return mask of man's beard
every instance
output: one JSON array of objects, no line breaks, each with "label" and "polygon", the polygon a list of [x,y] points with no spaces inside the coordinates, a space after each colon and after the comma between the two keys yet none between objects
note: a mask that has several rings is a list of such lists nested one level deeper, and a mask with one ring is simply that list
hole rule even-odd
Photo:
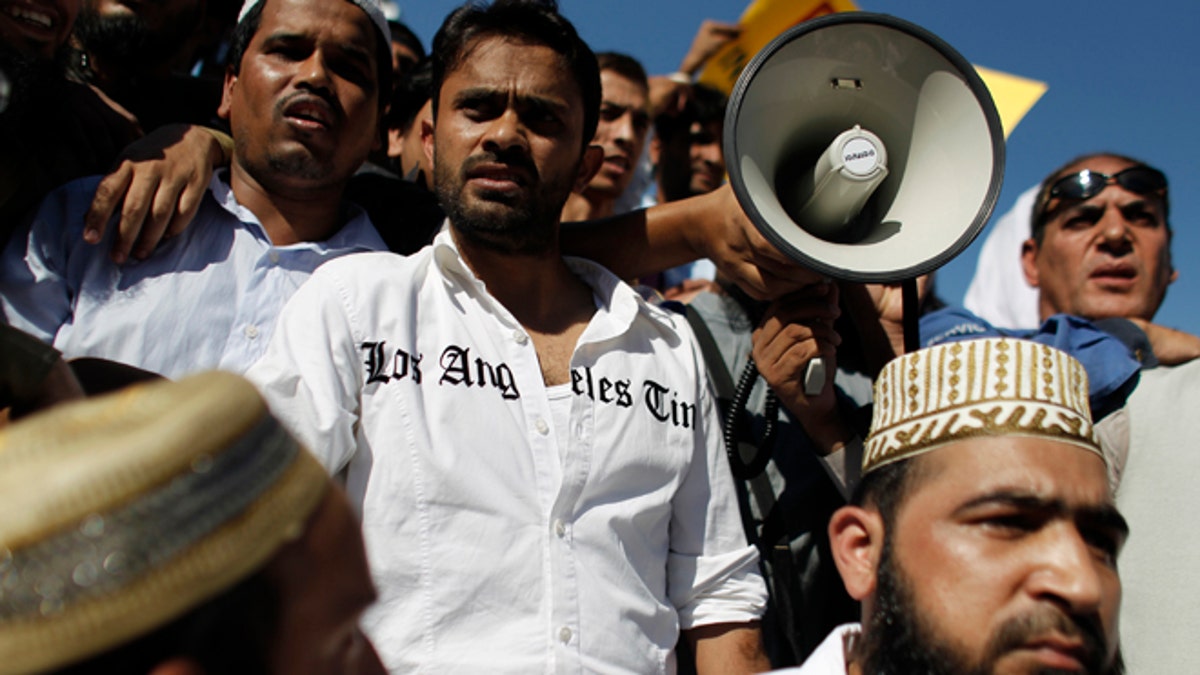
[{"label": "man's beard", "polygon": [[[1122,675],[1124,668],[1119,656],[1110,664],[1104,664],[1107,652],[1102,630],[1098,625],[1078,621],[1051,607],[1005,621],[989,640],[978,663],[959,651],[949,642],[938,638],[916,608],[908,579],[895,562],[890,540],[886,538],[878,568],[874,611],[867,619],[862,638],[855,647],[855,653],[862,661],[864,675],[987,675],[993,673],[998,660],[1011,651],[1029,642],[1031,638],[1053,631],[1069,637],[1079,637],[1087,653],[1083,659],[1087,672],[1099,675]],[[1036,671],[1047,675],[1062,672],[1053,668]]]},{"label": "man's beard", "polygon": [[[435,192],[455,231],[475,245],[490,250],[508,254],[535,255],[550,251],[555,242],[557,227],[563,206],[571,190],[576,171],[550,182],[541,182],[537,166],[524,154],[486,152],[470,157],[459,167],[437,160],[435,151],[434,171]],[[476,203],[470,203],[464,194],[467,174],[480,163],[504,164],[524,170],[534,188],[524,200],[504,192],[481,191],[475,197]]]},{"label": "man's beard", "polygon": [[171,60],[197,27],[203,14],[203,5],[199,3],[185,13],[172,18],[170,24],[158,30],[150,30],[142,16],[134,14],[124,14],[117,16],[100,16],[91,2],[83,2],[73,30],[86,51],[95,55],[106,63],[125,71],[139,72],[158,67],[162,62]]}]

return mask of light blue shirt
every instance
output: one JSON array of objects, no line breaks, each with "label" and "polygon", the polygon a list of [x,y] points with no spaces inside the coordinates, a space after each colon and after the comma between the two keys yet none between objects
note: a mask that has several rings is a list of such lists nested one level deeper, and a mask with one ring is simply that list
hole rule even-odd
[{"label": "light blue shirt", "polygon": [[82,241],[83,219],[100,177],[72,181],[49,194],[28,229],[16,234],[0,260],[0,306],[11,324],[55,346],[68,358],[91,356],[114,360],[175,378],[195,371],[215,368],[242,373],[265,351],[281,308],[301,284],[325,261],[355,252],[387,249],[363,210],[353,207],[344,226],[328,240],[275,247],[257,218],[237,202],[223,174],[214,177],[194,222],[181,235],[163,242],[147,260],[116,265],[108,258],[115,226],[107,229],[105,241],[95,246]]}]

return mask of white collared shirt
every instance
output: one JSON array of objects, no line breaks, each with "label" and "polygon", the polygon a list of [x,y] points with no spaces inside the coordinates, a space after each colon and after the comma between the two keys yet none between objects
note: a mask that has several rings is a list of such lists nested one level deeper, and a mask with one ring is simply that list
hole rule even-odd
[{"label": "white collared shirt", "polygon": [[462,262],[448,232],[442,232],[431,246],[407,259],[388,254],[359,254],[325,265],[286,306],[268,353],[250,372],[274,409],[333,472],[346,471],[349,498],[361,512],[368,555],[381,599],[365,621],[369,633],[392,672],[671,672],[678,630],[711,623],[752,621],[762,613],[766,598],[754,548],[746,544],[701,356],[684,321],[648,305],[604,268],[572,259],[571,268],[593,288],[597,311],[579,340],[571,360],[571,395],[565,424],[557,422],[531,337]]},{"label": "white collared shirt", "polygon": [[181,235],[162,242],[148,259],[116,265],[108,258],[117,226],[110,222],[104,242],[93,245],[82,240],[84,217],[101,177],[76,180],[50,193],[27,230],[14,236],[0,261],[0,307],[11,324],[58,348],[67,358],[90,356],[119,361],[173,378],[209,368],[243,372],[265,352],[282,305],[322,262],[350,253],[386,248],[365,213],[355,207],[355,214],[328,240],[275,247],[255,215],[239,204],[221,174],[214,176],[195,219]]},{"label": "white collared shirt", "polygon": [[839,626],[832,631],[810,655],[801,666],[772,671],[778,675],[847,675],[849,661],[848,656],[854,642],[861,634],[861,625],[857,623],[847,623]]}]

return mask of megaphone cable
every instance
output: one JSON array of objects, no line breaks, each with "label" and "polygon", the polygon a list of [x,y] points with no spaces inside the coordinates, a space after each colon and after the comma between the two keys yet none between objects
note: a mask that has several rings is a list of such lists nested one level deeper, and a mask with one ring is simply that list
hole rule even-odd
[{"label": "megaphone cable", "polygon": [[749,417],[746,413],[746,406],[752,389],[759,376],[758,370],[753,358],[749,358],[735,388],[733,399],[725,417],[723,432],[728,458],[733,475],[740,480],[750,480],[764,471],[772,455],[775,443],[779,408],[779,399],[768,386],[763,415],[765,422],[762,438],[757,443],[744,443],[755,452],[748,462],[742,458],[742,441],[743,433],[749,434]]}]

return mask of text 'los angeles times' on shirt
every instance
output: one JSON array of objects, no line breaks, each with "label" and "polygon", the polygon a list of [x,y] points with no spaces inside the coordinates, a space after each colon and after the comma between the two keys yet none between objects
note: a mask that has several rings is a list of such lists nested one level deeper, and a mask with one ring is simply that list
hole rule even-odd
[{"label": "text 'los angeles times' on shirt", "polygon": [[346,471],[349,498],[361,511],[368,555],[381,598],[364,623],[392,672],[672,672],[678,629],[714,623],[752,621],[762,614],[766,599],[754,548],[747,545],[699,350],[682,320],[648,305],[609,272],[587,261],[568,260],[574,272],[592,286],[597,309],[572,354],[568,427],[557,426],[532,339],[464,264],[447,231],[429,247],[406,259],[388,254],[361,254],[323,266],[285,308],[268,354],[249,372],[273,407],[333,472]]}]

